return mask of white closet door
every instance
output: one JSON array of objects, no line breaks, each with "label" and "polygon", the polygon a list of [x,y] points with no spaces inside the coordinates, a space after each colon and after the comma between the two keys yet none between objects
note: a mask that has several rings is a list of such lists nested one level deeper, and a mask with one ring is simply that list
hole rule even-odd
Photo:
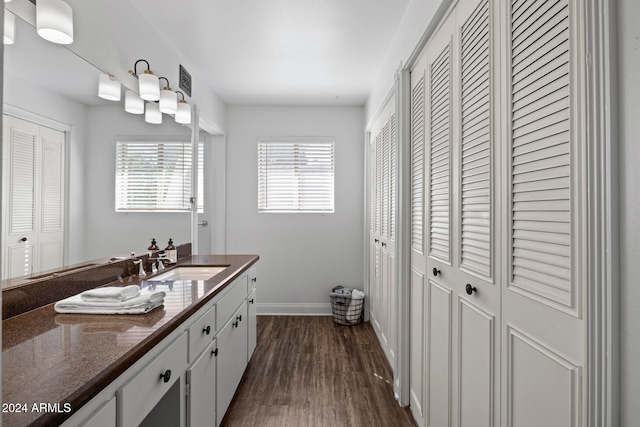
[{"label": "white closet door", "polygon": [[454,129],[452,189],[453,220],[451,266],[442,265],[442,280],[451,285],[454,301],[453,341],[454,367],[454,425],[466,427],[487,427],[499,425],[500,391],[500,288],[495,278],[495,270],[502,265],[494,254],[500,253],[501,243],[498,232],[500,217],[495,183],[500,182],[499,169],[496,164],[499,141],[494,131],[497,118],[496,103],[494,50],[495,4],[488,0],[461,0],[456,9],[457,19],[456,44],[459,48],[455,91],[458,102],[455,109],[456,118]]},{"label": "white closet door", "polygon": [[38,139],[39,127],[33,123],[19,121],[11,116],[4,116],[3,128],[4,166],[3,186],[5,187],[3,217],[3,279],[26,276],[33,273],[37,232],[36,203],[37,186],[36,166],[38,151]]},{"label": "white closet door", "polygon": [[58,268],[63,265],[64,215],[65,138],[64,133],[13,117],[5,115],[3,119],[4,173],[3,181],[7,188],[3,201],[6,207],[3,211],[3,279],[9,278],[27,276],[40,271]]},{"label": "white closet door", "polygon": [[452,166],[455,125],[454,121],[457,95],[455,82],[457,78],[456,65],[457,51],[455,37],[456,15],[453,11],[427,46],[426,79],[427,104],[425,113],[427,128],[426,136],[427,170],[426,200],[427,204],[427,238],[426,269],[427,274],[426,287],[426,372],[425,425],[430,426],[450,426],[452,422],[454,387],[453,371],[455,364],[453,349],[457,320],[455,316],[457,297],[454,283],[451,279],[450,267],[452,258],[452,201]]},{"label": "white closet door", "polygon": [[425,352],[426,326],[425,321],[426,299],[425,279],[424,234],[425,215],[424,209],[425,145],[425,72],[426,55],[423,54],[414,68],[411,72],[411,105],[410,154],[410,240],[411,246],[410,305],[410,405],[413,415],[420,427],[424,427],[424,400],[426,383],[425,358]]},{"label": "white closet door", "polygon": [[39,271],[51,270],[61,267],[64,262],[64,211],[65,143],[65,134],[49,128],[41,127],[40,131],[42,159],[40,164],[42,181],[40,196],[39,249]]},{"label": "white closet door", "polygon": [[507,83],[505,103],[508,107],[508,120],[505,131],[508,137],[508,186],[505,190],[508,206],[505,235],[508,243],[506,276],[503,288],[503,420],[503,425],[526,426],[551,425],[565,427],[582,425],[585,420],[585,343],[584,292],[584,189],[581,110],[582,64],[580,41],[581,2],[570,0],[523,0],[509,2],[505,25]]}]

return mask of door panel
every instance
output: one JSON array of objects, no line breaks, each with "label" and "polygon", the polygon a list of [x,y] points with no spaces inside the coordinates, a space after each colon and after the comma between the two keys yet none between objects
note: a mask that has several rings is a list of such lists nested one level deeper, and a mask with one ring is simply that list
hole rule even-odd
[{"label": "door panel", "polygon": [[521,427],[548,426],[578,426],[580,418],[580,389],[579,385],[580,375],[580,368],[553,351],[542,342],[527,336],[516,329],[508,326],[507,331],[508,354],[507,367],[507,399],[508,425]]},{"label": "door panel", "polygon": [[410,333],[411,337],[410,342],[410,384],[411,406],[413,414],[420,421],[424,419],[423,406],[424,402],[423,398],[425,383],[425,375],[424,368],[425,358],[424,347],[426,332],[424,314],[425,298],[424,275],[419,271],[412,268],[411,279],[411,327]]},{"label": "door panel", "polygon": [[452,371],[452,294],[451,290],[442,285],[430,279],[429,284],[428,309],[428,347],[429,351],[427,356],[428,366],[428,399],[427,426],[449,426],[451,421]]},{"label": "door panel", "polygon": [[495,317],[464,298],[460,298],[458,304],[459,322],[458,337],[459,341],[458,364],[458,375],[459,381],[458,394],[460,426],[469,427],[485,427],[493,426],[497,415],[494,411],[497,384],[494,373],[496,365],[495,336],[496,327]]}]

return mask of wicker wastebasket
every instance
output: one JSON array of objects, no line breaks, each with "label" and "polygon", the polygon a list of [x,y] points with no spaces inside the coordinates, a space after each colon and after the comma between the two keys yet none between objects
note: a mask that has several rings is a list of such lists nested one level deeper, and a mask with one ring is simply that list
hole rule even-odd
[{"label": "wicker wastebasket", "polygon": [[333,288],[330,296],[333,318],[334,322],[343,325],[355,325],[361,322],[363,317],[364,299],[364,293],[360,291],[340,286],[339,287]]}]

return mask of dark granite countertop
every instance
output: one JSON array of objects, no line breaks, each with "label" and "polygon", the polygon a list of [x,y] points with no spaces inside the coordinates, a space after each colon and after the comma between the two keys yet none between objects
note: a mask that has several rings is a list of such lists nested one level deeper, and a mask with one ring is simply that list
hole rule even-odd
[{"label": "dark granite countertop", "polygon": [[[154,282],[157,290],[166,291],[165,305],[144,315],[106,315],[56,314],[52,303],[2,321],[2,404],[26,405],[26,413],[3,412],[2,419],[4,426],[50,426],[60,424],[91,399],[182,323],[258,260],[256,255],[201,255],[182,258],[177,265],[230,266],[207,281]],[[127,277],[124,282],[118,281],[106,284],[111,286],[137,284],[144,288],[149,286],[149,275],[141,281],[136,277]],[[58,410],[51,412],[34,412],[33,404],[58,404]]]}]

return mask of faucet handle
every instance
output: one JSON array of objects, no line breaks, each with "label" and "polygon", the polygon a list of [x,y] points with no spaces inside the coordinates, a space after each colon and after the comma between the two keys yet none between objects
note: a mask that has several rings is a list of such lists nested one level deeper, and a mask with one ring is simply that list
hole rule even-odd
[{"label": "faucet handle", "polygon": [[132,262],[136,265],[139,265],[139,269],[138,276],[141,277],[145,277],[146,275],[146,274],[142,260],[143,259],[141,259]]}]

